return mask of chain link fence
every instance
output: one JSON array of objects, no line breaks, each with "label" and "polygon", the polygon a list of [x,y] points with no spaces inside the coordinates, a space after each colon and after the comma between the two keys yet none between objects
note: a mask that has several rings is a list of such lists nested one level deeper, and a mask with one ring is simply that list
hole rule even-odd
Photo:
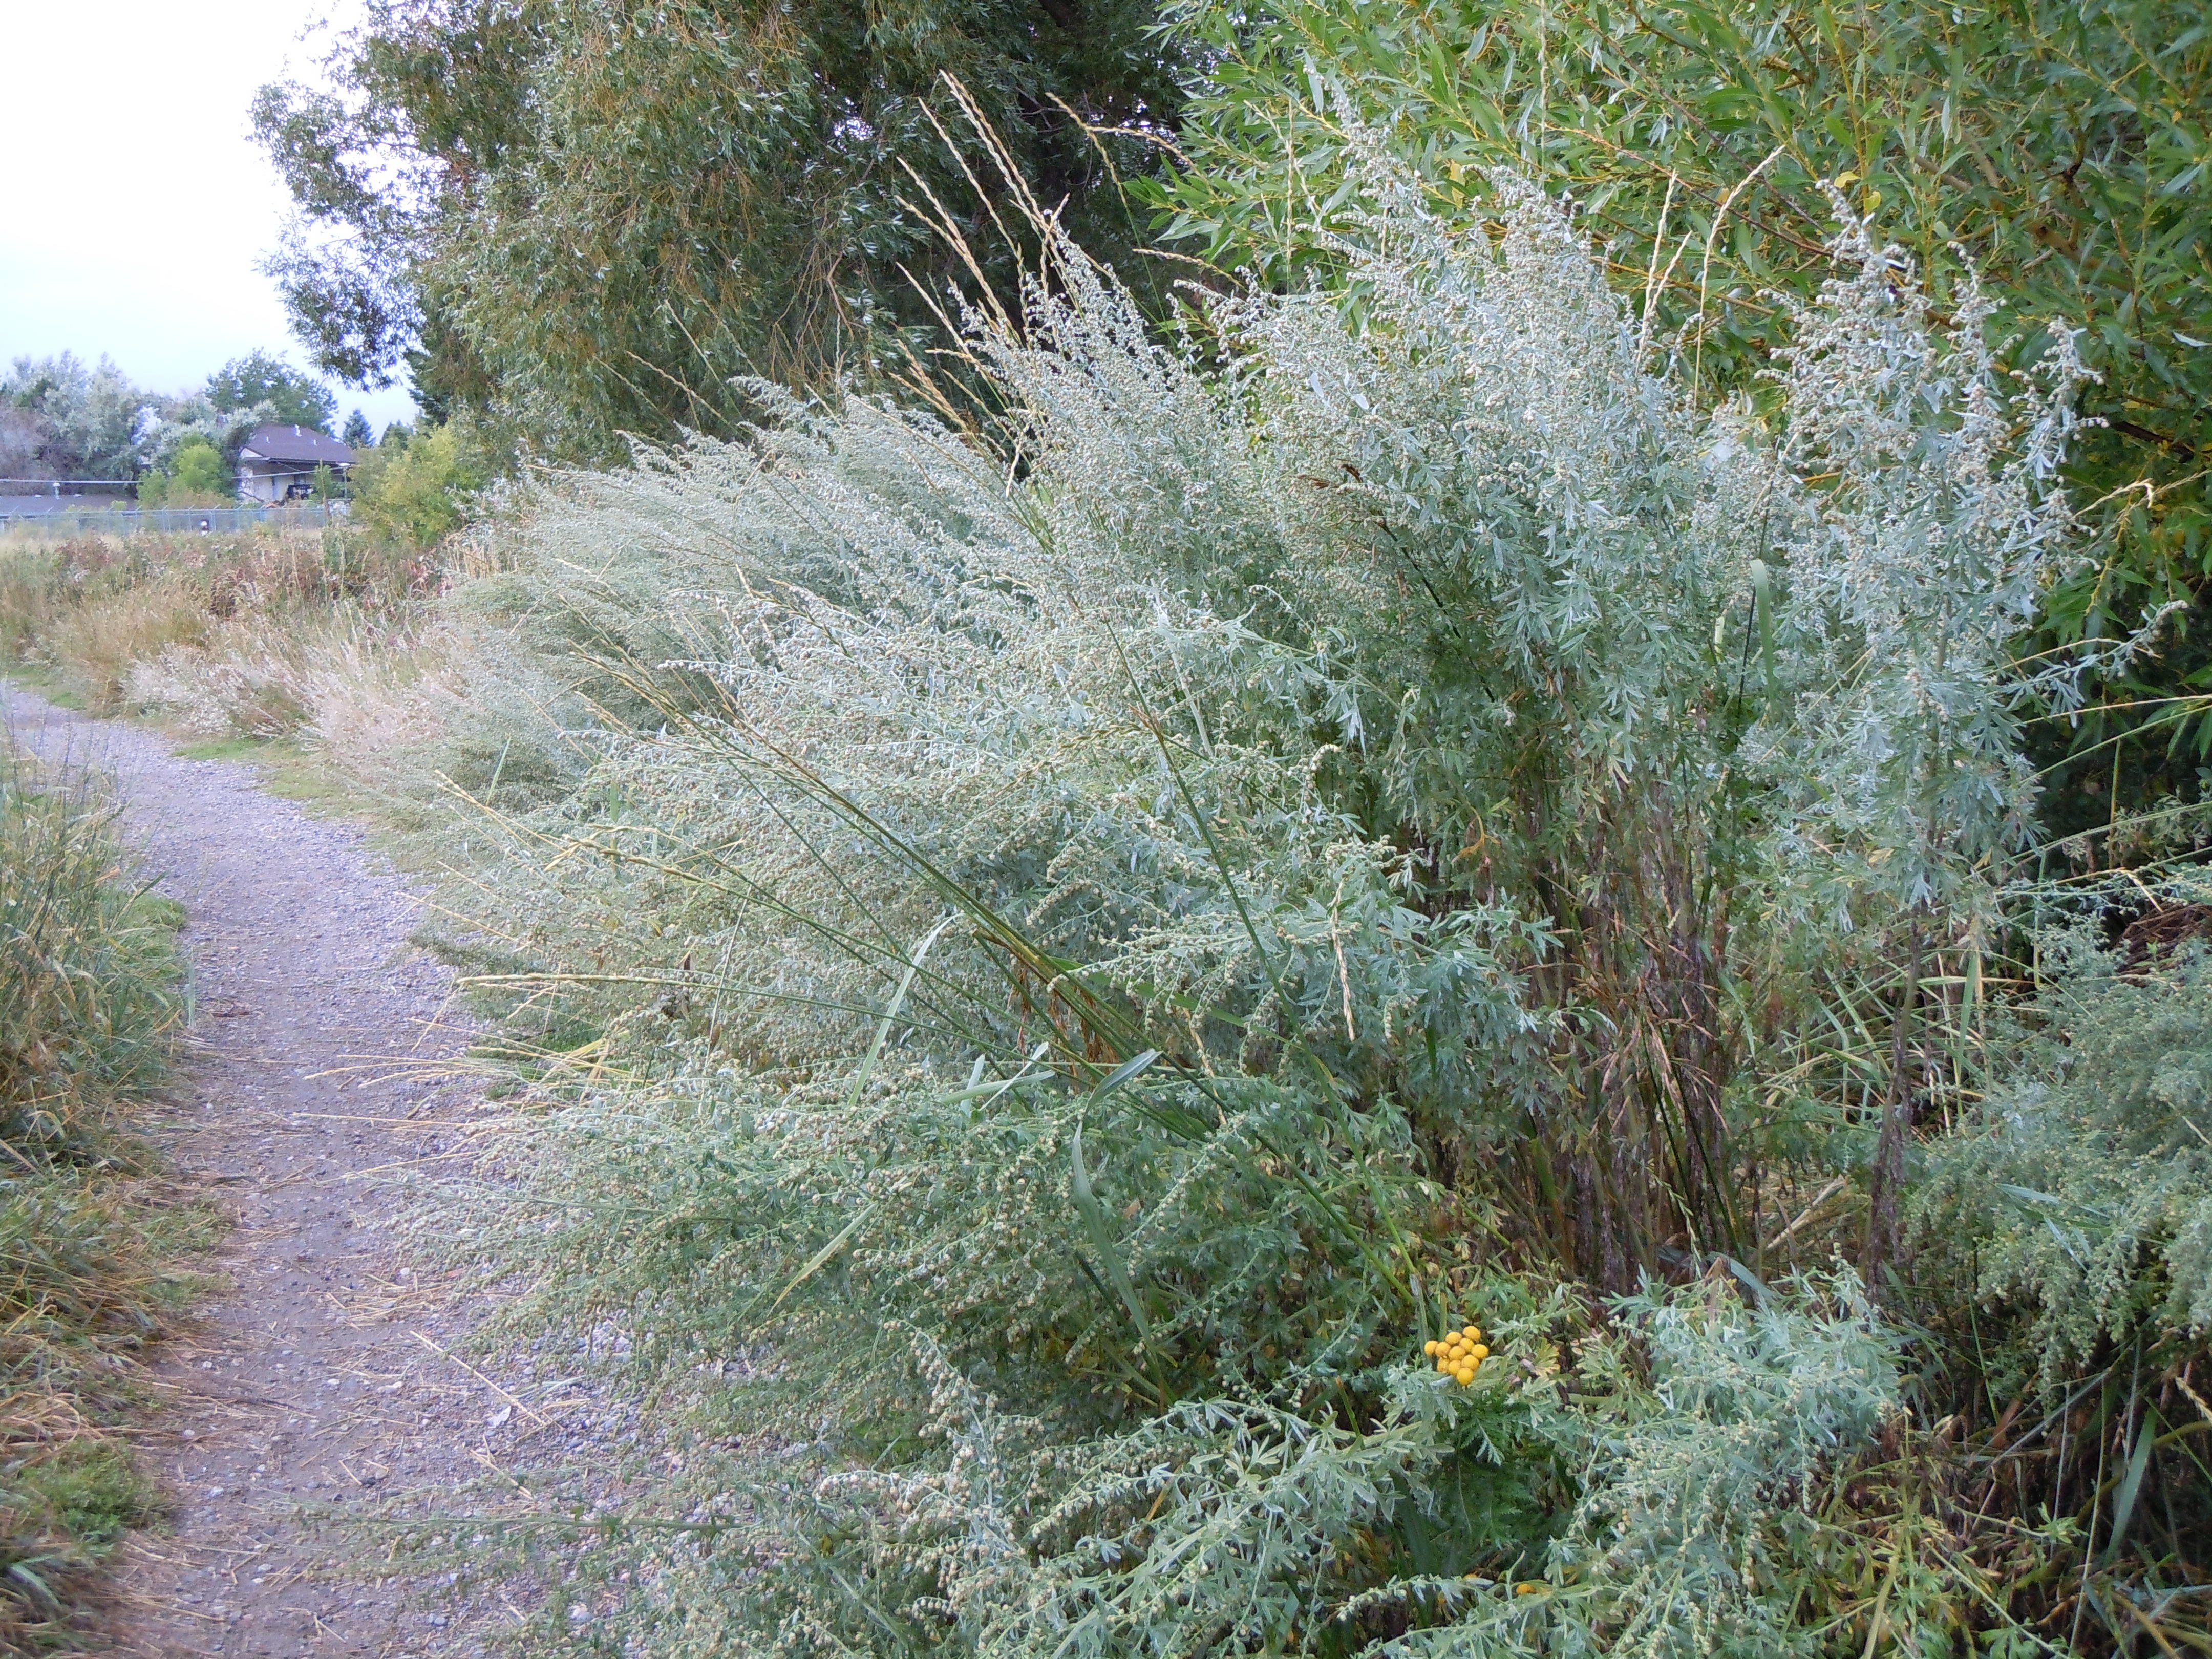
[{"label": "chain link fence", "polygon": [[204,508],[179,507],[141,509],[88,501],[84,505],[20,508],[0,501],[0,532],[16,537],[63,538],[88,534],[128,535],[138,533],[230,533],[261,525],[319,529],[345,518],[345,503],[291,502],[264,506]]}]

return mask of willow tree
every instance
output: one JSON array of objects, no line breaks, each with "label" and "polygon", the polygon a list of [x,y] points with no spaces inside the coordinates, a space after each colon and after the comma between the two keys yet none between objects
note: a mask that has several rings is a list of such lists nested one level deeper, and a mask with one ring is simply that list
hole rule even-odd
[{"label": "willow tree", "polygon": [[695,0],[646,7],[611,0],[373,0],[363,23],[338,39],[325,64],[330,91],[296,84],[266,88],[256,105],[256,129],[283,173],[300,213],[273,265],[299,331],[323,368],[356,384],[385,384],[404,369],[433,414],[455,407],[494,418],[514,439],[550,454],[600,459],[619,451],[625,434],[724,428],[748,408],[732,381],[756,375],[802,386],[876,368],[928,332],[965,240],[991,283],[1011,291],[1017,260],[1000,200],[1019,178],[1090,246],[1112,256],[1134,233],[1116,179],[1147,164],[1177,108],[1176,82],[1146,0],[917,0],[895,6]]}]

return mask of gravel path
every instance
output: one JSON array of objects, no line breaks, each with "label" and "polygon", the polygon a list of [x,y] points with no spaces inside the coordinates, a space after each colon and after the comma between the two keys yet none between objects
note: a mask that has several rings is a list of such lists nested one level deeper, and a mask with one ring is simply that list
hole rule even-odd
[{"label": "gravel path", "polygon": [[470,1134],[493,1115],[447,1065],[467,1040],[446,969],[407,942],[418,907],[404,882],[379,869],[354,829],[319,820],[262,791],[246,766],[180,758],[155,733],[68,713],[20,690],[0,688],[7,721],[22,744],[52,762],[91,764],[113,779],[147,873],[185,907],[196,1001],[195,1048],[152,1127],[181,1170],[213,1184],[235,1220],[217,1265],[230,1283],[158,1364],[158,1381],[173,1395],[148,1444],[173,1498],[174,1528],[137,1546],[121,1574],[129,1652],[147,1655],[425,1655],[477,1650],[456,1609],[398,1576],[379,1579],[371,1533],[319,1523],[409,1493],[482,1513],[494,1500],[454,1494],[536,1449],[520,1443],[592,1410],[574,1385],[508,1376],[496,1383],[459,1359],[471,1312],[398,1258],[388,1231],[396,1202],[364,1176],[470,1156]]}]

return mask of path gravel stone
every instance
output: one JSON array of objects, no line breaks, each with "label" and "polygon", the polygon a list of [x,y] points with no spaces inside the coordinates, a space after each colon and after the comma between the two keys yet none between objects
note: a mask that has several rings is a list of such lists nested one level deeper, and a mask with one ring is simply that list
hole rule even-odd
[{"label": "path gravel stone", "polygon": [[112,777],[145,874],[184,906],[196,1007],[193,1049],[150,1127],[182,1171],[211,1184],[234,1221],[216,1266],[229,1282],[156,1364],[157,1381],[173,1396],[148,1443],[173,1498],[173,1528],[136,1545],[122,1574],[126,1653],[167,1656],[420,1656],[477,1650],[471,1624],[396,1566],[380,1577],[372,1531],[328,1522],[392,1500],[442,1503],[538,1449],[521,1443],[592,1408],[573,1386],[499,1373],[462,1351],[474,1310],[404,1261],[390,1230],[399,1203],[374,1177],[471,1158],[473,1136],[495,1117],[453,1063],[469,1037],[447,969],[409,942],[420,901],[364,847],[362,833],[264,793],[246,765],[182,758],[155,732],[79,715],[8,688],[3,714],[18,742],[51,763],[91,766]]}]

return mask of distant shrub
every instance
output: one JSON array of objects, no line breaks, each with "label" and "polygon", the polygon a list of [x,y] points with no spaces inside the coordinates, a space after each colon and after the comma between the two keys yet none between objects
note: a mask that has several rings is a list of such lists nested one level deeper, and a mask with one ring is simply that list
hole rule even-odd
[{"label": "distant shrub", "polygon": [[484,482],[480,470],[464,449],[460,434],[451,424],[427,428],[398,443],[388,438],[356,464],[351,477],[354,522],[373,535],[420,550],[433,547],[464,521],[466,497]]},{"label": "distant shrub", "polygon": [[173,451],[167,470],[150,468],[140,475],[137,483],[137,501],[143,507],[193,507],[228,504],[234,498],[229,473],[220,451],[204,439],[193,436]]}]

